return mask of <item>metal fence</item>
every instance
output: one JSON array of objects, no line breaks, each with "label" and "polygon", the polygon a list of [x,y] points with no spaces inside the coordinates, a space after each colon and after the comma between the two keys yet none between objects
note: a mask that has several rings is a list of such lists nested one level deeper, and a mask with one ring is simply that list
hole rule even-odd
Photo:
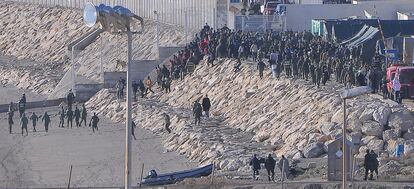
[{"label": "metal fence", "polygon": [[248,31],[257,32],[264,32],[267,30],[279,31],[283,31],[285,28],[285,21],[284,16],[274,15],[248,15],[250,16],[238,15],[240,16],[235,16],[235,23],[234,25],[236,30]]},{"label": "metal fence", "polygon": [[[214,27],[224,24],[222,23],[217,23],[217,7],[219,4],[219,13],[225,12],[226,6],[222,6],[227,1],[223,0],[12,0],[11,1],[36,4],[47,6],[59,6],[73,8],[83,9],[83,8],[87,2],[91,2],[96,5],[98,5],[102,3],[111,6],[120,5],[128,8],[137,15],[147,18],[156,19],[155,11],[157,11],[161,22],[185,27],[186,26],[191,29],[199,29],[206,23]],[[0,0],[1,2],[6,0]]]}]

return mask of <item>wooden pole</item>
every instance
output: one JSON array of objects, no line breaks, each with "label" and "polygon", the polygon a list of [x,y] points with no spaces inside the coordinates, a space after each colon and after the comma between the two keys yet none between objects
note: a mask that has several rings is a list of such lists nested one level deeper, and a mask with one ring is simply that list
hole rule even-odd
[{"label": "wooden pole", "polygon": [[72,172],[72,165],[70,165],[70,170],[68,182],[68,187],[67,188],[69,189],[70,187],[71,178]]}]

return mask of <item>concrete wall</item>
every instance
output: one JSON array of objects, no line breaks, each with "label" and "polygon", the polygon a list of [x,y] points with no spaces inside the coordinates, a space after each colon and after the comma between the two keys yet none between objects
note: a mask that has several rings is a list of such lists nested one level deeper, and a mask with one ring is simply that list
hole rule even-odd
[{"label": "concrete wall", "polygon": [[[58,106],[63,102],[65,102],[65,99],[63,98],[59,99],[49,100],[39,101],[27,102],[26,105],[26,110],[29,109],[40,108],[45,107],[49,107]],[[9,104],[4,104],[0,105],[0,113],[8,112],[8,110]],[[15,107],[14,107],[17,111],[18,105],[19,104],[15,103]]]},{"label": "concrete wall", "polygon": [[[158,61],[152,60],[140,60],[138,61],[133,61],[133,63],[131,66],[131,70],[132,80],[134,81],[143,80],[154,70],[157,65],[158,67]],[[126,72],[105,72],[104,75],[104,88],[114,88],[116,84],[116,82],[121,78],[119,77],[126,79]]]},{"label": "concrete wall", "polygon": [[181,47],[173,46],[168,47],[166,46],[162,46],[159,48],[160,56],[160,63],[164,62],[165,60],[170,58],[172,55],[181,50],[185,48]]},{"label": "concrete wall", "polygon": [[103,85],[101,84],[78,84],[75,86],[76,92],[76,101],[79,102],[85,102],[89,100],[92,97],[99,91],[103,88]]},{"label": "concrete wall", "polygon": [[310,30],[311,28],[311,19],[335,19],[344,18],[348,17],[353,16],[365,17],[364,10],[365,10],[381,19],[396,20],[397,18],[397,11],[404,12],[411,12],[411,10],[414,10],[414,3],[393,3],[393,1],[388,2],[356,4],[334,4],[312,5],[286,5],[287,9],[286,18],[287,30],[299,31]]}]

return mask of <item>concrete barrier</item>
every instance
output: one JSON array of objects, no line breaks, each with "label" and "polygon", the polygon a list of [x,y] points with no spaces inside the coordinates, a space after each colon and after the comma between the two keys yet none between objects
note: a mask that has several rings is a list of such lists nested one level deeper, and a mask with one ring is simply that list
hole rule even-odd
[{"label": "concrete barrier", "polygon": [[[63,101],[64,103],[66,99],[62,98],[60,99],[49,100],[39,101],[27,102],[26,105],[26,110],[30,109],[48,107],[59,106]],[[3,113],[8,112],[9,104],[1,104],[0,107],[0,113]],[[18,104],[16,103],[14,103],[14,107],[17,111],[18,107]]]},{"label": "concrete barrier", "polygon": [[89,100],[92,97],[99,91],[103,88],[103,85],[101,84],[76,84],[75,89],[76,87],[76,101],[79,102],[85,102]]}]

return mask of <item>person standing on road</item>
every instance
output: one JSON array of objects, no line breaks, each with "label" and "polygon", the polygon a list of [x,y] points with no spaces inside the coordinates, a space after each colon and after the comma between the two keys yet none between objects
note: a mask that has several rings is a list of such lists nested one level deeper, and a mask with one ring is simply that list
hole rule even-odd
[{"label": "person standing on road", "polygon": [[24,129],[26,132],[26,136],[28,136],[28,131],[27,127],[28,123],[28,119],[25,114],[26,113],[23,113],[21,119],[20,118],[20,123],[22,131],[22,137],[24,133]]},{"label": "person standing on road", "polygon": [[48,132],[49,125],[51,121],[50,118],[50,116],[46,113],[48,112],[45,112],[42,118],[42,120],[44,123],[45,131]]},{"label": "person standing on road", "polygon": [[67,113],[67,126],[69,129],[69,125],[70,123],[70,128],[74,127],[73,126],[73,113],[72,109],[68,108]]},{"label": "person standing on road", "polygon": [[60,113],[59,111],[60,119],[59,126],[57,127],[62,127],[63,129],[64,125],[65,113],[65,111],[63,107],[62,105],[61,109]]},{"label": "person standing on road", "polygon": [[25,99],[26,99],[24,93],[23,96],[20,100],[18,104],[19,114],[20,112],[20,117],[22,117],[22,115],[25,111],[26,104]]},{"label": "person standing on road", "polygon": [[193,114],[195,117],[195,125],[200,125],[201,121],[202,111],[202,107],[200,103],[199,104],[198,100],[194,102],[193,109]]},{"label": "person standing on road", "polygon": [[67,95],[67,98],[66,98],[68,106],[68,109],[72,110],[72,104],[74,103],[75,97],[74,92],[73,94],[72,89],[70,89]]},{"label": "person standing on road", "polygon": [[35,113],[36,112],[33,112],[30,118],[32,120],[33,132],[36,132],[36,128],[37,122],[39,118]]},{"label": "person standing on road", "polygon": [[81,114],[80,111],[76,105],[74,113],[76,126],[79,127],[80,127],[80,123],[79,120],[80,122],[80,118]]},{"label": "person standing on road", "polygon": [[202,103],[202,107],[204,112],[207,118],[208,116],[209,118],[209,112],[211,105],[210,99],[208,97],[206,93],[206,96],[203,98]]},{"label": "person standing on road", "polygon": [[9,133],[12,134],[12,127],[14,123],[13,119],[14,113],[14,107],[13,102],[10,102],[8,114],[8,119],[9,129]]},{"label": "person standing on road", "polygon": [[84,122],[84,126],[86,127],[87,111],[85,106],[83,103],[81,113],[81,120],[79,126],[81,126],[82,122]]},{"label": "person standing on road", "polygon": [[171,129],[169,128],[170,124],[171,124],[169,115],[165,113],[163,113],[164,120],[165,122],[164,121],[165,126],[165,130],[169,133],[171,133]]},{"label": "person standing on road", "polygon": [[95,112],[91,119],[89,125],[90,127],[92,124],[93,133],[95,130],[95,128],[98,132],[98,125],[99,119],[97,115],[96,114]]},{"label": "person standing on road", "polygon": [[274,177],[275,173],[274,171],[276,163],[276,162],[271,155],[272,154],[269,154],[267,159],[265,161],[265,167],[267,171],[268,175],[269,182],[270,181],[274,181]]},{"label": "person standing on road", "polygon": [[256,153],[255,155],[254,153],[253,157],[250,162],[249,165],[252,166],[253,172],[253,180],[258,180],[258,176],[256,179],[256,175],[259,176],[259,170],[261,169],[260,164],[259,158],[258,160]]}]

